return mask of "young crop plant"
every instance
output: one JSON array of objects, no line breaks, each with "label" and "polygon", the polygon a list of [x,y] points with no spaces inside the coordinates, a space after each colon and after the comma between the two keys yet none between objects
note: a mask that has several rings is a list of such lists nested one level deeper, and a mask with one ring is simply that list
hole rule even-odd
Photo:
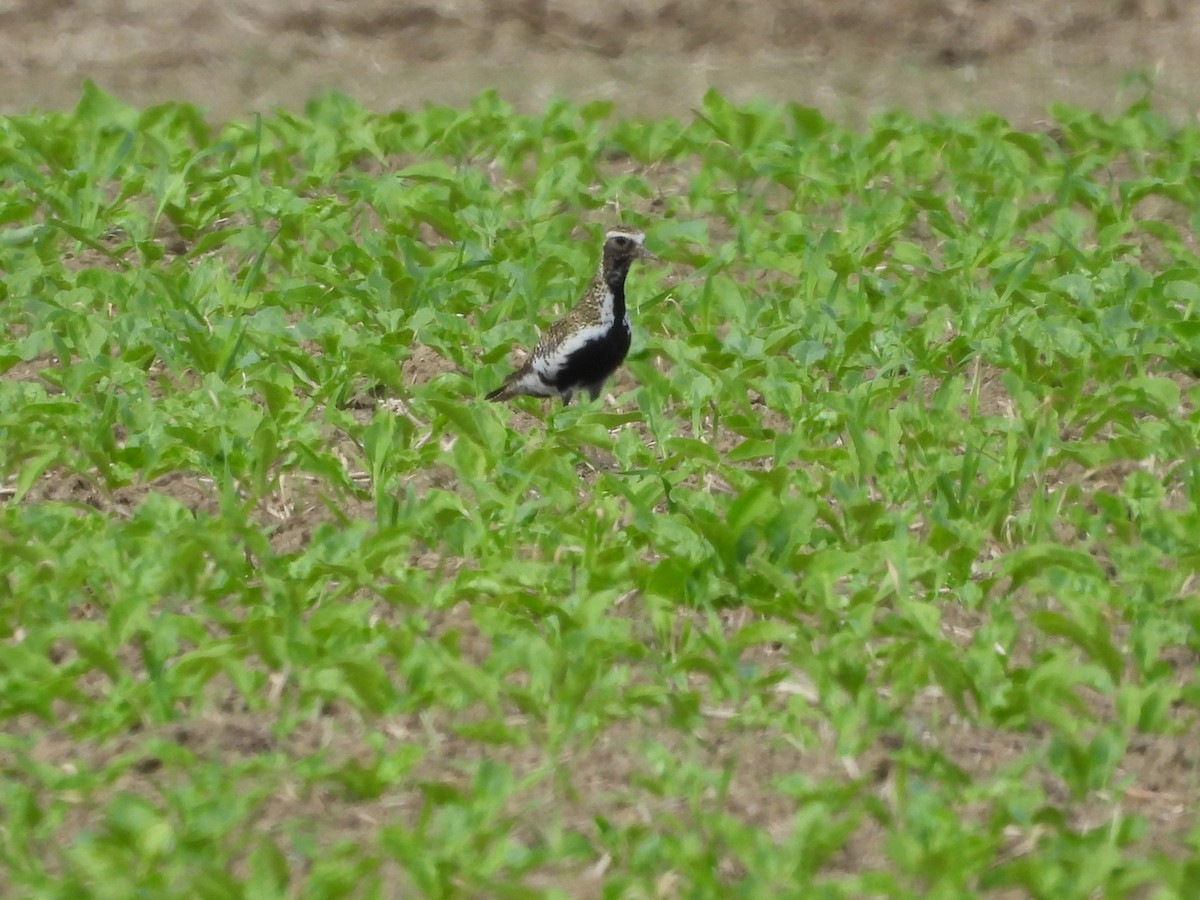
[{"label": "young crop plant", "polygon": [[[685,119],[620,119],[610,105],[555,102],[526,115],[485,93],[465,107],[374,113],[337,94],[288,111],[217,123],[184,103],[136,110],[88,84],[74,110],[0,117],[0,894],[18,896],[754,895],[801,890],[823,896],[1186,896],[1196,870],[1196,587],[1200,564],[1198,375],[1200,130],[1167,122],[1141,101],[1115,118],[1059,106],[1033,131],[999,119],[885,114],[855,133],[800,105],[734,104],[713,92]],[[589,368],[549,340],[514,377],[511,404],[486,402],[508,372],[509,351],[542,333],[607,355]],[[661,260],[608,279],[648,247]],[[599,263],[592,305],[570,312]]]}]

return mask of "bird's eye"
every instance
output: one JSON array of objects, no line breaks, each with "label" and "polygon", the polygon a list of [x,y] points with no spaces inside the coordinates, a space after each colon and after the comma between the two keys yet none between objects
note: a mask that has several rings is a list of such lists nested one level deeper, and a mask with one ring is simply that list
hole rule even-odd
[{"label": "bird's eye", "polygon": [[619,236],[615,238],[615,242],[618,247],[626,247],[630,242],[630,238],[623,236]]}]

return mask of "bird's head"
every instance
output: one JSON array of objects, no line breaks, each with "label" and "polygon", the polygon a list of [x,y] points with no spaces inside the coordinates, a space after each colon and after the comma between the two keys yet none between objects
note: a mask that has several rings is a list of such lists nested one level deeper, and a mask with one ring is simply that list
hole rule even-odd
[{"label": "bird's head", "polygon": [[631,261],[638,258],[652,260],[659,258],[644,247],[645,235],[641,230],[625,226],[615,226],[606,231],[603,248],[603,256],[606,262],[614,261]]}]

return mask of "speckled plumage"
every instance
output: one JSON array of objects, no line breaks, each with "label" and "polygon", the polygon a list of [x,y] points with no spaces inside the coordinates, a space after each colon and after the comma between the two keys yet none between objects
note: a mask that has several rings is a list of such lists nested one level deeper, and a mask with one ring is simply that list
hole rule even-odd
[{"label": "speckled plumage", "polygon": [[545,329],[526,363],[506,378],[502,386],[486,395],[487,400],[502,401],[518,396],[560,397],[566,405],[578,391],[585,390],[595,400],[604,382],[623,361],[630,345],[631,335],[625,300],[625,280],[632,261],[639,258],[657,259],[643,247],[644,235],[640,230],[617,225],[606,232],[598,269],[577,304],[561,319]]}]

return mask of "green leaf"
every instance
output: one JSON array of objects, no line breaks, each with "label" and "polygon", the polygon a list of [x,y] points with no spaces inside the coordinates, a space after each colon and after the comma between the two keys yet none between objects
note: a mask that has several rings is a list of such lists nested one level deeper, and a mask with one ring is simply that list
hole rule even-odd
[{"label": "green leaf", "polygon": [[1030,617],[1031,621],[1039,630],[1048,635],[1065,638],[1085,653],[1088,658],[1104,667],[1114,684],[1119,684],[1124,667],[1124,661],[1121,654],[1113,645],[1098,623],[1096,629],[1090,632],[1073,620],[1061,614],[1048,611],[1034,611]]}]

